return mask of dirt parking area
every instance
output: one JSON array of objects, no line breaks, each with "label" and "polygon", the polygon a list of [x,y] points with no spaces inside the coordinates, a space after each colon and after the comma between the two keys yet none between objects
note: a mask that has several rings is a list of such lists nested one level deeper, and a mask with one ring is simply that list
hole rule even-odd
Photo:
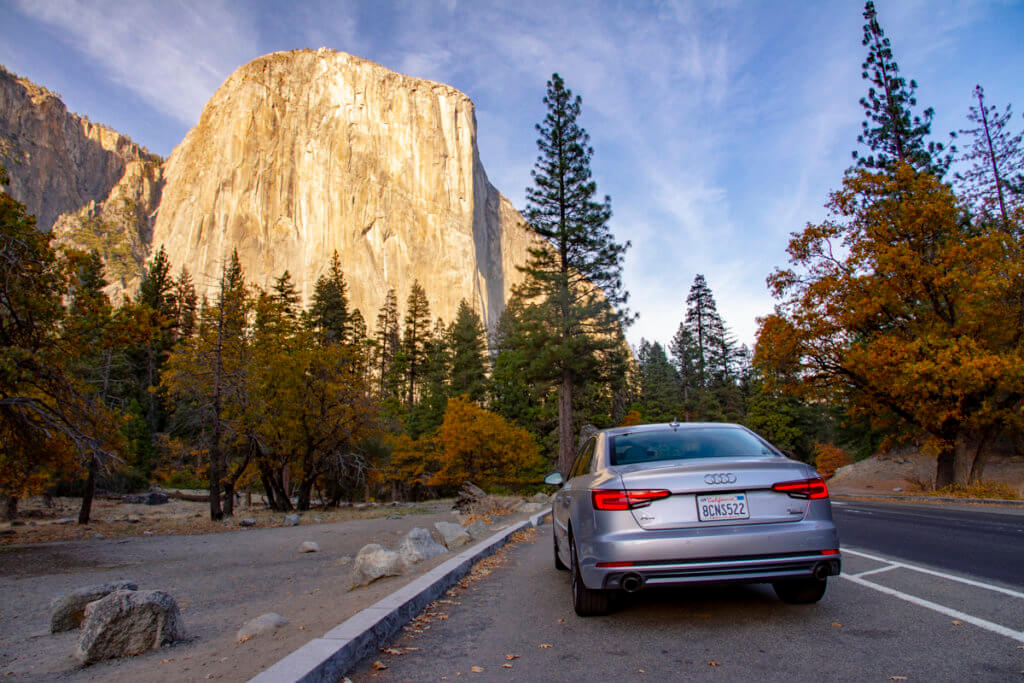
[{"label": "dirt parking area", "polygon": [[[305,512],[300,526],[282,526],[282,513],[261,514],[258,528],[238,528],[239,519],[258,516],[244,509],[230,524],[216,524],[194,517],[196,504],[177,502],[160,507],[101,505],[89,529],[40,519],[35,526],[15,526],[16,535],[5,536],[0,559],[0,676],[29,680],[140,680],[155,681],[244,680],[450,557],[446,554],[421,564],[405,576],[383,579],[349,592],[350,560],[364,544],[375,542],[393,549],[412,527],[432,528],[435,521],[456,521],[450,500],[413,506],[344,509],[334,513]],[[82,668],[71,655],[78,631],[49,635],[49,604],[52,598],[69,590],[116,580],[136,581],[140,589],[162,589],[176,597],[186,629],[187,641],[134,657],[107,661]],[[290,620],[284,627],[237,644],[236,632],[246,621],[267,612],[276,612]],[[316,541],[320,552],[300,553],[303,541]],[[53,531],[79,540],[44,541]],[[136,523],[122,520],[128,516],[146,516]]]}]

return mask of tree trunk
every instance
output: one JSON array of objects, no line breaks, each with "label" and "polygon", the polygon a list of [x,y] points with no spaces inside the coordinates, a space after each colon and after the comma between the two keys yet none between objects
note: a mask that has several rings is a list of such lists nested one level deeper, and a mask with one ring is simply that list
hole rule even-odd
[{"label": "tree trunk", "polygon": [[271,481],[272,475],[269,471],[269,467],[261,463],[259,466],[261,482],[262,482],[265,494],[265,498],[269,507],[274,510],[278,510],[275,497],[275,490]]},{"label": "tree trunk", "polygon": [[299,486],[298,497],[296,508],[300,511],[308,511],[310,507],[310,501],[312,488],[315,481],[315,477],[307,479],[303,479]]},{"label": "tree trunk", "polygon": [[88,473],[79,514],[78,519],[78,524],[89,524],[91,512],[91,507],[95,491],[95,483],[98,464],[94,454],[90,461],[88,469]]},{"label": "tree trunk", "polygon": [[566,478],[573,464],[575,452],[573,434],[573,382],[568,372],[563,372],[562,382],[559,387],[558,400],[558,423],[559,445],[558,468],[562,474]]},{"label": "tree trunk", "polygon": [[990,450],[985,448],[989,441],[991,434],[991,430],[986,430],[978,438],[971,462],[968,480],[969,484],[979,483],[982,479],[984,469],[989,457]]},{"label": "tree trunk", "polygon": [[219,460],[219,454],[211,453],[211,460],[209,474],[209,494],[210,516],[211,520],[218,521],[223,518],[223,513],[221,505],[221,489],[222,473]]},{"label": "tree trunk", "polygon": [[943,447],[942,451],[938,454],[935,481],[935,489],[940,489],[955,483],[956,469],[956,451],[953,445]]},{"label": "tree trunk", "polygon": [[224,497],[223,504],[223,518],[229,518],[233,517],[234,501],[235,493],[234,486],[234,482],[229,479],[223,482],[223,493]]},{"label": "tree trunk", "polygon": [[17,496],[3,496],[3,510],[4,518],[9,521],[12,521],[16,519],[18,515],[18,502],[19,500]]}]

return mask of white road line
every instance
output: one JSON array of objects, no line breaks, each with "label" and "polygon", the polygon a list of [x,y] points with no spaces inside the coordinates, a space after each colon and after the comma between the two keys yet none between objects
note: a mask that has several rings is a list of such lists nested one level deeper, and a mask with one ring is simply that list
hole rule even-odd
[{"label": "white road line", "polygon": [[888,571],[899,568],[897,564],[893,564],[888,566],[854,574],[849,576],[858,577],[862,577],[874,574]]},{"label": "white road line", "polygon": [[1019,642],[1024,640],[1024,631],[1017,631],[989,621],[975,617],[951,608],[911,595],[853,576],[843,574],[842,578],[858,584],[940,613],[979,627],[997,634],[1011,638]]},{"label": "white road line", "polygon": [[[1008,595],[1020,599],[1024,599],[1024,593],[1003,587],[945,573],[910,564],[895,561],[847,548],[842,548],[842,553],[857,556],[891,565],[892,568],[902,568],[954,581]],[[866,575],[862,573],[854,576],[861,576]]]}]

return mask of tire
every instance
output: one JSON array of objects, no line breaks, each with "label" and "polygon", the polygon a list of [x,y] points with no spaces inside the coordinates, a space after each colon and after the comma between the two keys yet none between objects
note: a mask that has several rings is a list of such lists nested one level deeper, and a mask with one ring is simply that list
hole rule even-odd
[{"label": "tire", "polygon": [[578,557],[574,538],[570,534],[571,578],[571,584],[574,610],[576,614],[583,617],[592,616],[599,616],[607,614],[610,608],[610,596],[608,591],[590,589],[585,586],[580,573]]},{"label": "tire", "polygon": [[553,538],[553,545],[554,567],[558,570],[564,571],[569,569],[559,557],[559,551],[557,541],[557,537],[554,522],[552,526],[553,528],[552,532]]},{"label": "tire", "polygon": [[808,578],[804,579],[776,582],[772,584],[775,592],[779,599],[790,604],[808,604],[817,603],[824,596],[827,586],[827,579]]}]

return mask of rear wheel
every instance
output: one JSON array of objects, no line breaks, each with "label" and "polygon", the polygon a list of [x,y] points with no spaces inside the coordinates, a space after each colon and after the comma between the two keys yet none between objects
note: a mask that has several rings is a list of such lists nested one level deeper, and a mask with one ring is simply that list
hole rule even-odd
[{"label": "rear wheel", "polygon": [[566,570],[569,568],[560,560],[556,529],[553,522],[553,529],[552,533],[553,537],[553,545],[554,565],[557,570]]},{"label": "rear wheel", "polygon": [[799,580],[781,581],[772,584],[775,592],[779,599],[790,604],[809,604],[818,602],[824,596],[827,586],[827,579],[808,578]]},{"label": "rear wheel", "polygon": [[580,574],[579,561],[574,538],[570,535],[571,580],[573,603],[576,614],[580,616],[600,616],[608,613],[610,606],[610,596],[608,591],[588,589],[585,585]]}]

